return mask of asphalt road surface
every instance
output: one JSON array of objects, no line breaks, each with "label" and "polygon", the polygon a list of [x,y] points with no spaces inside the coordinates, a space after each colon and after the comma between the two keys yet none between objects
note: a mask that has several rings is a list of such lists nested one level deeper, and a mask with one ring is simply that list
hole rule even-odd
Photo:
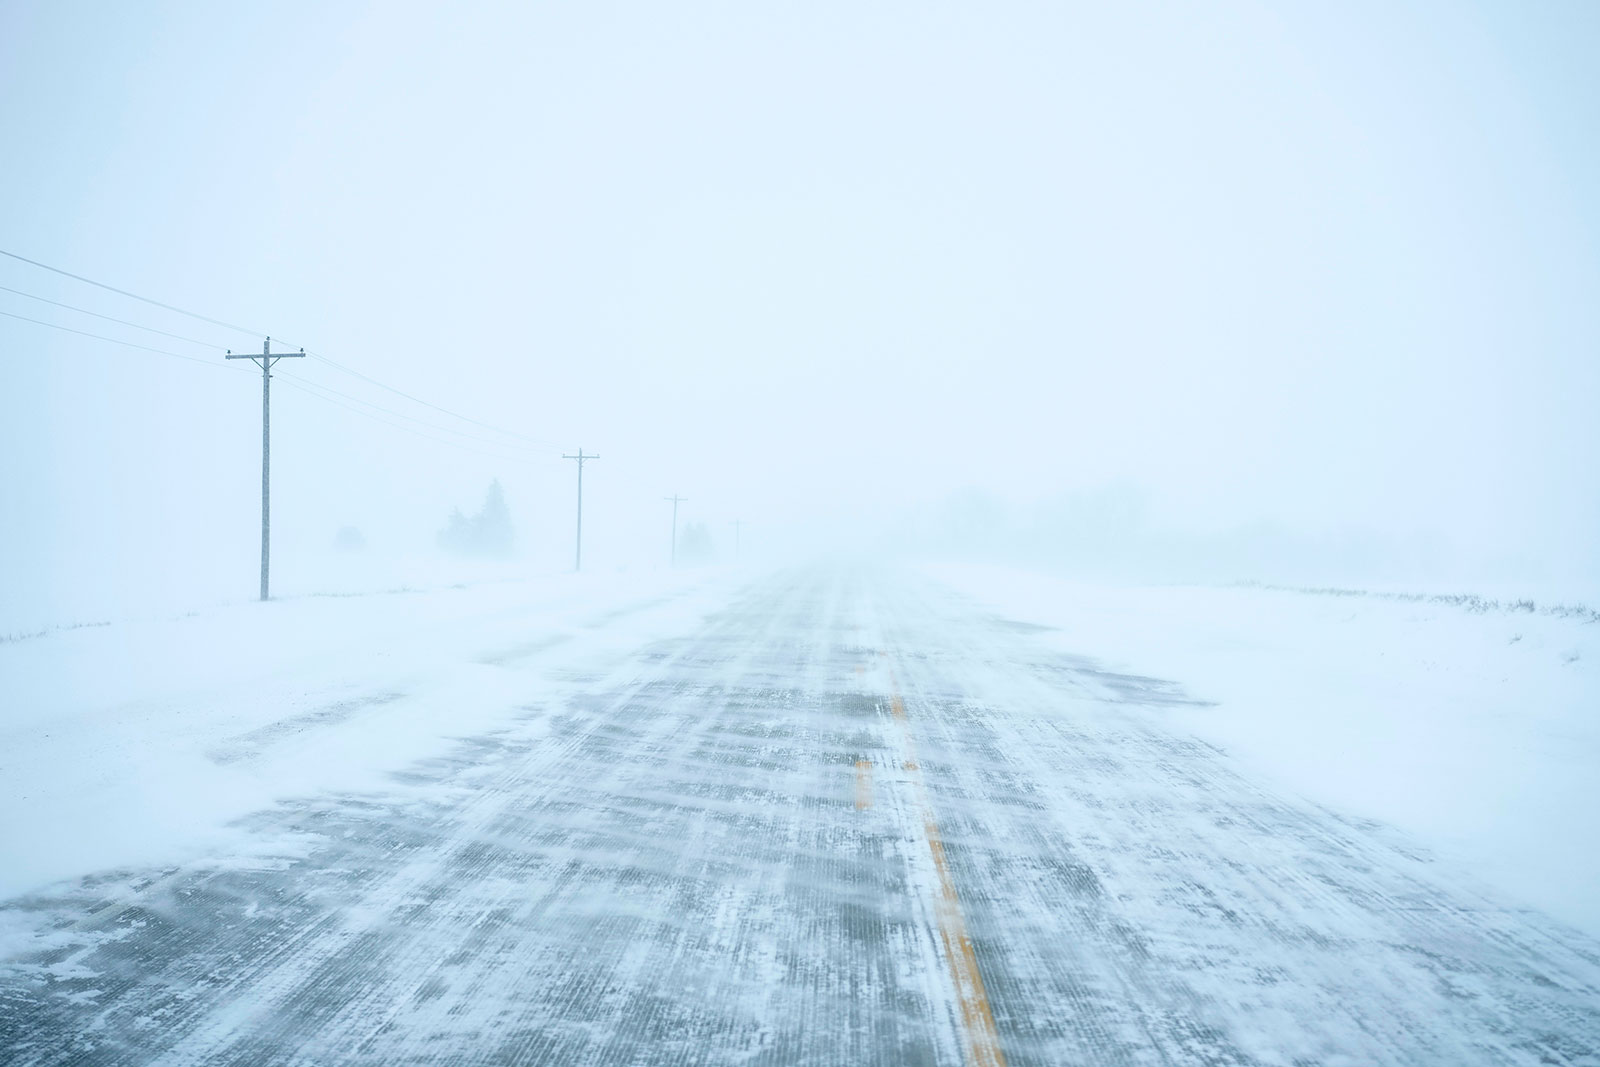
[{"label": "asphalt road surface", "polygon": [[1391,830],[1347,818],[1247,778],[1226,755],[1170,726],[1170,705],[1188,699],[1179,682],[1108,673],[1089,661],[1046,652],[1030,631],[914,576],[821,568],[782,573],[751,584],[693,631],[563,675],[539,634],[507,634],[508,654],[484,657],[530,679],[524,716],[404,772],[381,794],[311,796],[250,818],[261,841],[298,841],[277,863],[221,856],[171,869],[104,873],[3,905],[0,920],[48,928],[43,949],[0,966],[0,1059],[13,1064],[1600,1064],[1600,951],[1592,941],[1462,883]]}]

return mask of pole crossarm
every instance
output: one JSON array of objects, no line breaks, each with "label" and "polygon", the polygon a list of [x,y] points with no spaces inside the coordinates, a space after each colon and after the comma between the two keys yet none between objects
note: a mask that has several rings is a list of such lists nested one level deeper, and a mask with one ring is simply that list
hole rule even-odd
[{"label": "pole crossarm", "polygon": [[302,358],[307,355],[303,348],[297,352],[270,352],[270,336],[264,345],[264,350],[263,354],[245,353],[234,354],[230,349],[225,351],[225,359],[248,359],[260,367],[265,359],[267,368],[283,358]]}]

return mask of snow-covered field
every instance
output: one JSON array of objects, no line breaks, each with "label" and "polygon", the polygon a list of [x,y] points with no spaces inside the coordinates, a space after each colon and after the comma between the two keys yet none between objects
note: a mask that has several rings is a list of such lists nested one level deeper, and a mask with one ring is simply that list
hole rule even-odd
[{"label": "snow-covered field", "polygon": [[1472,611],[1439,602],[1314,594],[1246,587],[1109,587],[989,566],[935,565],[930,574],[1007,617],[1051,627],[1034,638],[1062,651],[1101,660],[1114,669],[1173,680],[1205,705],[1175,705],[1165,711],[1171,726],[1209,739],[1286,791],[1302,794],[1338,811],[1390,823],[1510,894],[1594,934],[1600,934],[1600,637],[1600,623],[1521,610]]},{"label": "snow-covered field", "polygon": [[240,845],[228,822],[289,796],[375,787],[388,773],[439,751],[450,739],[482,733],[529,702],[527,680],[502,668],[554,648],[562,668],[575,670],[591,658],[628,650],[695,623],[708,604],[719,602],[730,575],[701,572],[636,572],[497,581],[425,591],[296,597],[215,608],[191,615],[64,629],[0,645],[0,899],[58,879],[118,866],[173,863],[199,851]]}]

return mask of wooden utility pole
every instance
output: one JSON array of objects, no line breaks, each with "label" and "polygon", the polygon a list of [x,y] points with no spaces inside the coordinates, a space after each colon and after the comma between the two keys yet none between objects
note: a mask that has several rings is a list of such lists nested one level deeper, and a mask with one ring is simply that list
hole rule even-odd
[{"label": "wooden utility pole", "polygon": [[262,434],[261,533],[260,600],[264,602],[269,599],[270,517],[270,367],[282,358],[301,358],[305,356],[304,350],[288,353],[271,353],[269,336],[264,342],[262,355],[234,354],[228,349],[226,359],[249,359],[261,366],[263,375]]},{"label": "wooden utility pole", "polygon": [[681,498],[675,494],[671,497],[662,499],[672,501],[673,507],[671,561],[673,567],[676,563],[676,534],[678,505],[682,502],[686,502],[686,498]]},{"label": "wooden utility pole", "polygon": [[576,538],[575,572],[581,572],[582,503],[582,484],[584,463],[589,460],[601,458],[597,455],[586,455],[581,448],[576,455],[563,454],[563,458],[577,461],[577,515]]}]

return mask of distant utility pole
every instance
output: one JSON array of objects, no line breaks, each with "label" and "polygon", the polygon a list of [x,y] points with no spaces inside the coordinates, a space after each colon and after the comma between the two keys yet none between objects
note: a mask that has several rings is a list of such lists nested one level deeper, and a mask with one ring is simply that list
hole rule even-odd
[{"label": "distant utility pole", "polygon": [[226,359],[249,359],[261,366],[263,373],[263,395],[262,422],[263,442],[262,455],[260,601],[269,600],[270,508],[270,367],[282,358],[300,358],[306,356],[303,347],[299,352],[283,353],[271,353],[269,336],[263,343],[263,353],[259,356],[226,352]]},{"label": "distant utility pole", "polygon": [[671,497],[663,498],[665,500],[670,500],[673,504],[672,537],[671,560],[672,565],[675,566],[676,560],[676,533],[678,505],[682,502],[687,502],[685,498],[681,498],[675,494]]},{"label": "distant utility pole", "polygon": [[583,467],[586,461],[601,458],[596,454],[585,454],[581,448],[576,455],[563,454],[563,458],[577,461],[578,478],[577,483],[577,518],[576,541],[575,572],[581,572],[582,520],[582,489]]},{"label": "distant utility pole", "polygon": [[736,563],[740,557],[740,537],[742,525],[742,520],[736,519],[731,522],[735,526],[736,540]]}]

